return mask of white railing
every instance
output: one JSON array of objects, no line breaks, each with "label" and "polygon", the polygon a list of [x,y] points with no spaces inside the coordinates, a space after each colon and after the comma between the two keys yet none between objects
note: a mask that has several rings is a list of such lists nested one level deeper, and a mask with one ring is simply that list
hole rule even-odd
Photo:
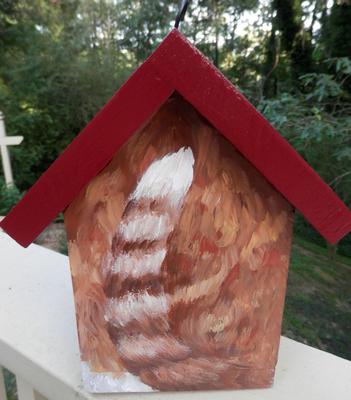
[{"label": "white railing", "polygon": [[[84,399],[107,400],[120,399],[124,400],[139,399],[155,400],[174,399],[210,400],[214,396],[220,400],[288,400],[292,399],[307,400],[351,400],[351,362],[283,337],[282,337],[274,387],[268,389],[236,391],[209,392],[108,395],[93,395],[85,392],[81,385],[79,352],[76,329],[71,281],[67,257],[33,244],[27,249],[23,249],[4,233],[0,231],[0,364],[16,375],[18,398],[22,400],[70,400]],[[3,377],[0,372],[0,400],[6,400]]]}]

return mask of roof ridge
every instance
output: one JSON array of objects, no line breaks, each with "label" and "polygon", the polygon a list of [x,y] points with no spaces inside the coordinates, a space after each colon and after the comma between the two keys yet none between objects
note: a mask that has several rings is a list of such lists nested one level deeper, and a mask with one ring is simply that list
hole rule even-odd
[{"label": "roof ridge", "polygon": [[329,242],[334,243],[351,230],[351,212],[330,188],[297,153],[291,146],[248,101],[177,29],[173,29],[158,47],[121,87],[113,97],[83,130],[40,178],[0,224],[3,229],[19,243],[27,247],[40,233],[78,194],[83,187],[106,166],[118,149],[137,131],[142,128],[149,119],[175,90],[181,95],[242,153],[283,196],[306,217],[309,221]]}]

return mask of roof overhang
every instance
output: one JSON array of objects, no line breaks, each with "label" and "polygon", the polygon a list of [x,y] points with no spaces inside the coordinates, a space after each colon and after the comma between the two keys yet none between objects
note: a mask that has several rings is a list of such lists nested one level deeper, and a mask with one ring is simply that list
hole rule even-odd
[{"label": "roof overhang", "polygon": [[292,205],[298,209],[326,240],[334,244],[351,230],[351,212],[329,187],[289,144],[228,80],[177,30],[173,29],[154,52],[130,77],[107,104],[92,120],[42,176],[0,224],[3,229],[19,243],[27,247],[57,215],[71,203],[85,185],[105,167],[117,151],[137,130],[141,128],[175,90],[190,103],[249,160],[262,174]]}]

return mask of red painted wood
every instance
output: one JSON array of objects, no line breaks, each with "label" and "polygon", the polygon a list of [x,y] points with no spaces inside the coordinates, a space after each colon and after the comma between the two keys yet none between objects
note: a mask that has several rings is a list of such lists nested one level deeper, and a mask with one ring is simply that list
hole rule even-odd
[{"label": "red painted wood", "polygon": [[225,136],[234,144],[237,148],[286,198],[290,203],[296,207],[326,240],[334,244],[351,230],[351,212],[330,188],[289,144],[222,74],[195,48],[175,29],[159,47],[153,61],[156,69],[164,78],[171,81],[177,91],[185,98]]},{"label": "red painted wood", "polygon": [[0,224],[3,229],[24,247],[30,244],[36,237],[74,198],[85,185],[107,164],[114,154],[133,133],[152,115],[175,89],[187,100],[225,136],[229,139],[246,158],[284,195],[330,243],[336,242],[351,230],[351,212],[329,187],[263,117],[204,56],[185,39],[177,30],[173,30],[143,65],[133,74],[112,99],[97,115],[44,174],[20,202]]}]

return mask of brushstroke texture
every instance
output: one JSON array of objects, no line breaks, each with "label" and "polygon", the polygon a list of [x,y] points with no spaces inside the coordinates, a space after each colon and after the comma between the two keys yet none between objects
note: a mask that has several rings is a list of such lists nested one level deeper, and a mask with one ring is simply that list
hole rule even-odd
[{"label": "brushstroke texture", "polygon": [[[111,162],[80,194],[68,208],[65,214],[77,314],[77,320],[82,359],[94,372],[112,374],[118,380],[129,374],[155,390],[184,390],[267,387],[272,383],[277,356],[291,243],[292,209],[288,202],[211,126],[180,96],[174,95],[154,116],[143,129],[136,133],[116,155]],[[110,391],[119,391],[111,386]]]}]

